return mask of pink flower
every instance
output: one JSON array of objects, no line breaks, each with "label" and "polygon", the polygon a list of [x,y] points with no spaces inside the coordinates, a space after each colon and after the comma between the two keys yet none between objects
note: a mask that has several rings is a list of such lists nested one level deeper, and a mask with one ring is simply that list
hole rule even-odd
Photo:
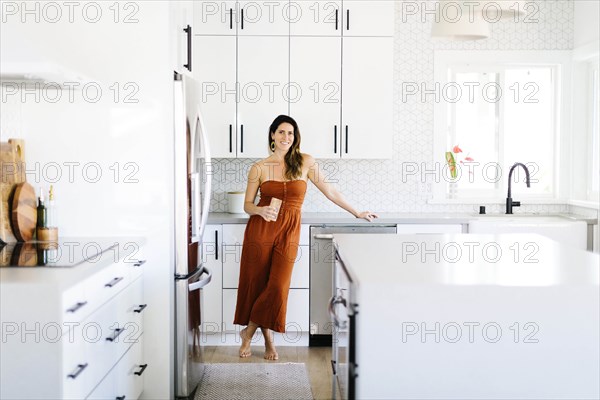
[{"label": "pink flower", "polygon": [[471,162],[475,160],[474,159],[470,157],[465,157],[465,161]]},{"label": "pink flower", "polygon": [[458,147],[460,146],[456,145],[453,148],[453,153],[456,153],[454,154],[459,153],[463,151]]}]

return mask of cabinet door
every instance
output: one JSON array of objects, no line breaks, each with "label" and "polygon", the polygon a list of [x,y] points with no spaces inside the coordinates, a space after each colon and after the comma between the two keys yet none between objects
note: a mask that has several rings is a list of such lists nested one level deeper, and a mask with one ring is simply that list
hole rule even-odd
[{"label": "cabinet door", "polygon": [[222,248],[222,225],[207,225],[204,232],[202,250],[202,262],[212,273],[212,278],[210,283],[201,290],[201,300],[202,332],[209,333],[221,331],[222,327]]},{"label": "cabinet door", "polygon": [[288,15],[290,22],[290,35],[295,36],[311,35],[314,36],[340,36],[342,28],[341,13],[341,1],[321,0],[314,0],[312,1],[291,1]]},{"label": "cabinet door", "polygon": [[214,1],[194,1],[194,33],[205,35],[230,35],[235,36],[237,28],[237,6],[236,1]]},{"label": "cabinet door", "polygon": [[342,158],[377,159],[391,158],[392,154],[393,76],[393,37],[348,37],[343,39],[342,96]]},{"label": "cabinet door", "polygon": [[270,124],[278,115],[288,113],[288,101],[286,91],[288,85],[289,45],[289,37],[269,36],[239,36],[238,41],[238,73],[239,87],[238,122],[238,157],[253,158],[263,158],[269,156],[269,137],[268,132]]},{"label": "cabinet door", "polygon": [[387,1],[343,0],[342,27],[342,32],[343,36],[386,36],[391,37],[394,33],[394,1]]},{"label": "cabinet door", "polygon": [[302,138],[301,150],[317,158],[340,158],[340,116],[341,94],[341,38],[335,37],[290,37],[290,114],[298,122]]},{"label": "cabinet door", "polygon": [[237,289],[223,289],[223,332],[231,331],[235,331],[235,326],[233,323],[235,313],[235,309],[237,300]]},{"label": "cabinet door", "polygon": [[193,42],[193,1],[177,1],[170,3],[171,11],[171,25],[172,33],[175,37],[176,46],[174,50],[175,54],[175,61],[174,70],[184,75],[192,76],[192,65],[189,64],[191,55],[188,51],[188,35],[191,35],[190,38]]},{"label": "cabinet door", "polygon": [[309,271],[310,251],[310,247],[306,245],[299,246],[297,255],[293,269],[291,279],[290,288],[309,288]]},{"label": "cabinet door", "polygon": [[242,246],[236,245],[224,244],[222,248],[223,248],[223,288],[237,288],[239,283],[240,263],[242,248]]},{"label": "cabinet door", "polygon": [[249,35],[274,35],[289,36],[289,19],[287,15],[289,11],[289,1],[266,1],[242,0],[238,2],[239,12],[238,35],[242,36]]},{"label": "cabinet door", "polygon": [[201,90],[200,100],[202,104],[201,108],[211,148],[211,155],[216,158],[236,158],[236,124],[235,120],[236,108],[236,36],[194,36],[194,76],[200,82]]}]

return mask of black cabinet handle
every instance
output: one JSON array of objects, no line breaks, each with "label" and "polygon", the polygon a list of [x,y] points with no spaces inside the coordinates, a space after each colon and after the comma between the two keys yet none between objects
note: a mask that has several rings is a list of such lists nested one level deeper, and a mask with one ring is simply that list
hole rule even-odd
[{"label": "black cabinet handle", "polygon": [[230,124],[229,127],[229,152],[232,153],[232,124]]},{"label": "black cabinet handle", "polygon": [[184,64],[184,67],[188,69],[191,73],[192,69],[192,28],[190,25],[186,25],[188,26],[184,29],[184,33],[185,31],[187,35],[187,64]]},{"label": "black cabinet handle", "polygon": [[348,8],[347,12],[346,21],[347,30],[349,30],[349,14],[350,10]]},{"label": "black cabinet handle", "polygon": [[337,125],[334,125],[334,154],[337,154]]},{"label": "black cabinet handle", "polygon": [[233,29],[233,10],[234,9],[230,8],[230,14],[229,12],[230,18],[230,29]]},{"label": "black cabinet handle", "polygon": [[335,30],[338,30],[338,15],[339,9],[336,9],[335,12]]},{"label": "black cabinet handle", "polygon": [[133,311],[136,313],[141,313],[147,306],[147,304],[142,304],[138,306],[139,308]]},{"label": "black cabinet handle", "polygon": [[67,312],[74,313],[82,307],[86,305],[87,303],[87,301],[83,301],[85,302],[78,302],[72,307],[68,309],[67,308]]},{"label": "black cabinet handle", "polygon": [[84,363],[86,364],[78,364],[77,369],[72,373],[67,375],[68,378],[76,379],[83,371],[88,365],[88,363]]},{"label": "black cabinet handle", "polygon": [[244,127],[242,123],[241,127],[240,142],[240,152],[243,153],[244,151]]},{"label": "black cabinet handle", "polygon": [[146,263],[147,260],[138,260],[134,263],[134,267],[139,267]]},{"label": "black cabinet handle", "polygon": [[112,337],[108,337],[107,336],[106,341],[113,342],[117,339],[120,334],[124,331],[124,328],[118,328],[114,330],[114,333]]},{"label": "black cabinet handle", "polygon": [[111,288],[113,287],[124,279],[123,277],[116,277],[108,283],[103,286]]},{"label": "black cabinet handle", "polygon": [[135,375],[140,376],[142,375],[146,368],[147,368],[148,364],[141,364],[143,365],[139,365],[140,368],[142,368],[138,371],[134,373]]},{"label": "black cabinet handle", "polygon": [[241,28],[243,31],[244,27],[244,11],[242,7],[241,12]]},{"label": "black cabinet handle", "polygon": [[119,396],[114,399],[116,400],[125,400],[126,398],[126,397],[124,394],[123,396]]},{"label": "black cabinet handle", "polygon": [[348,125],[346,125],[345,128],[345,152],[347,155],[348,151]]},{"label": "black cabinet handle", "polygon": [[215,230],[215,260],[218,260],[219,258],[219,247],[218,234],[218,230]]}]

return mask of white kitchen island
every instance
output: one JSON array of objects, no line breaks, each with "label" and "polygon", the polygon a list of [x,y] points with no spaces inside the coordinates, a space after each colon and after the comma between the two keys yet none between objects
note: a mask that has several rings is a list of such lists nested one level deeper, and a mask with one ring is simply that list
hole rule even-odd
[{"label": "white kitchen island", "polygon": [[527,234],[493,235],[334,235],[340,261],[336,262],[336,301],[331,306],[343,328],[334,347],[337,377],[336,390],[341,386],[344,398],[373,399],[583,399],[599,397],[600,356],[599,341],[599,255],[565,246],[539,235]]}]

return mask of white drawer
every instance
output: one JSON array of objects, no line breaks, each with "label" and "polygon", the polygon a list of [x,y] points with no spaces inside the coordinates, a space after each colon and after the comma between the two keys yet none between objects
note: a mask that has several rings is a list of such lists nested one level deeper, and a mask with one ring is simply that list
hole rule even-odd
[{"label": "white drawer", "polygon": [[130,348],[119,362],[117,366],[117,371],[116,394],[119,396],[125,396],[125,399],[138,399],[142,393],[144,380],[144,374],[148,365],[144,363],[143,356],[143,343],[140,336],[140,340],[134,344]]},{"label": "white drawer", "polygon": [[143,317],[148,305],[144,300],[143,291],[143,279],[137,279],[126,290],[126,301],[120,309],[122,312],[122,321],[124,321],[124,325],[125,331],[122,335],[123,339],[126,343],[133,344],[137,342],[143,331]]},{"label": "white drawer", "polygon": [[62,303],[61,307],[63,315],[63,322],[74,322],[81,321],[92,312],[92,306],[89,298],[89,294],[85,289],[85,283],[80,283],[62,292]]},{"label": "white drawer", "polygon": [[91,361],[85,350],[85,344],[82,332],[82,325],[77,325],[62,337],[62,349],[63,353],[62,358],[62,372],[61,377],[63,380],[63,398],[78,400],[84,398],[91,390],[95,386],[90,371],[90,365]]}]

